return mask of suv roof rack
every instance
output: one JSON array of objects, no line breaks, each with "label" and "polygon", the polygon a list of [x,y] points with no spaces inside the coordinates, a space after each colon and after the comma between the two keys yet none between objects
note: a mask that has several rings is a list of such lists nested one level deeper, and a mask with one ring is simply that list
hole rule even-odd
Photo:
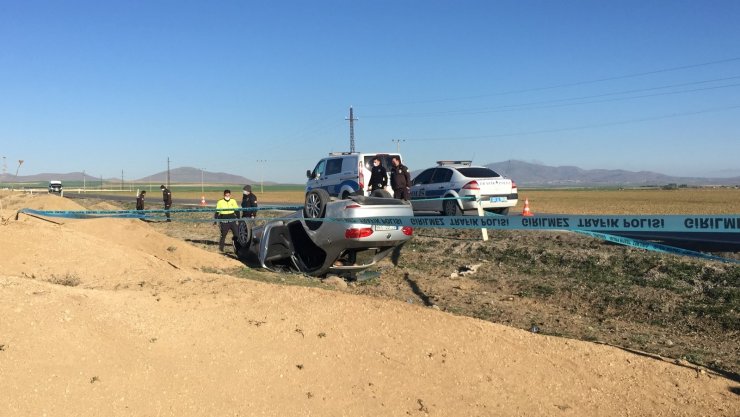
[{"label": "suv roof rack", "polygon": [[437,161],[438,166],[457,165],[469,166],[472,164],[472,160],[440,160],[442,161]]},{"label": "suv roof rack", "polygon": [[329,156],[337,156],[348,155],[357,154],[357,152],[331,152],[330,151]]}]

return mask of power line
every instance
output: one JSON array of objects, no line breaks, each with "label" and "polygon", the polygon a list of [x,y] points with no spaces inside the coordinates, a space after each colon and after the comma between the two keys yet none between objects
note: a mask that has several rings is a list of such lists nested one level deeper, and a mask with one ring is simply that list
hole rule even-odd
[{"label": "power line", "polygon": [[595,79],[537,87],[483,94],[478,95],[454,97],[443,98],[424,100],[418,100],[402,102],[371,104],[364,104],[365,107],[378,106],[384,106],[410,104],[422,104],[440,102],[467,100],[506,95],[540,91],[560,88],[577,86],[617,80],[632,78],[663,73],[721,64],[740,61],[740,57],[725,59],[700,63],[660,69],[616,76],[599,78]]},{"label": "power line", "polygon": [[475,136],[442,137],[432,138],[410,138],[406,141],[460,141],[484,139],[490,139],[506,137],[511,137],[563,132],[621,125],[681,117],[731,110],[740,109],[740,105],[729,106],[692,112],[678,113],[635,119],[626,120],[596,124],[560,128],[546,129],[533,131]]},{"label": "power line", "polygon": [[577,105],[629,100],[666,95],[671,95],[732,87],[736,87],[740,84],[733,84],[677,91],[601,100],[570,103],[565,103],[557,105],[546,105],[550,103],[561,103],[563,102],[627,94],[671,88],[693,85],[704,84],[712,82],[740,79],[740,76],[729,77],[691,82],[639,89],[626,90],[585,96],[548,100],[517,104],[475,109],[455,110],[449,110],[432,112],[378,115],[365,116],[368,118],[394,118],[417,117],[428,117],[444,115],[463,115],[524,110],[559,107]]}]

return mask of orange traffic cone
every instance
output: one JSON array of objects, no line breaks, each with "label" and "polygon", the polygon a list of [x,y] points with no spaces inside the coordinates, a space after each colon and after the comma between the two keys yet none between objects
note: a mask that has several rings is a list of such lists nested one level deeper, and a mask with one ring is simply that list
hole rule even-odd
[{"label": "orange traffic cone", "polygon": [[204,195],[202,195],[201,199],[200,206],[206,206],[206,203]]},{"label": "orange traffic cone", "polygon": [[528,198],[525,198],[525,203],[524,208],[522,214],[522,216],[534,216],[534,214],[530,209],[529,205]]}]

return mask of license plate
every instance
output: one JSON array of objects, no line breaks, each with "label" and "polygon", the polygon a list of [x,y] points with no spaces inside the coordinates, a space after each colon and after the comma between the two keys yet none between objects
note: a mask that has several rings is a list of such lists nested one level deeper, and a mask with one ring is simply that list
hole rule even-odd
[{"label": "license plate", "polygon": [[509,198],[505,197],[490,197],[489,201],[493,203],[503,202],[507,202]]},{"label": "license plate", "polygon": [[379,231],[386,231],[397,230],[398,228],[398,226],[378,225],[374,225],[374,230]]}]

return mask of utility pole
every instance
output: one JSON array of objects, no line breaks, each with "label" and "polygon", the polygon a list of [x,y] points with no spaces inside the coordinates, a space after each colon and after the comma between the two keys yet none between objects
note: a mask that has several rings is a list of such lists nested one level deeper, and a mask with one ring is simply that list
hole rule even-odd
[{"label": "utility pole", "polygon": [[16,170],[15,177],[16,184],[18,181],[18,172],[21,165],[23,164],[24,160],[19,160],[18,162],[18,166]]},{"label": "utility pole", "polygon": [[167,172],[166,185],[169,190],[170,187],[170,159],[171,158],[167,157]]},{"label": "utility pole", "polygon": [[349,112],[349,118],[344,120],[349,120],[350,126],[350,152],[354,153],[355,151],[354,125],[354,121],[359,119],[354,118],[353,113],[353,109],[350,105]]},{"label": "utility pole", "polygon": [[263,191],[264,169],[264,164],[268,162],[267,160],[259,160],[255,161],[259,164],[260,164],[260,192],[262,195]]},{"label": "utility pole", "polygon": [[392,139],[392,142],[395,142],[397,146],[397,153],[400,153],[400,142],[405,142],[405,140],[401,139]]},{"label": "utility pole", "polygon": [[121,174],[121,190],[125,189],[124,188],[124,172],[122,169]]}]

